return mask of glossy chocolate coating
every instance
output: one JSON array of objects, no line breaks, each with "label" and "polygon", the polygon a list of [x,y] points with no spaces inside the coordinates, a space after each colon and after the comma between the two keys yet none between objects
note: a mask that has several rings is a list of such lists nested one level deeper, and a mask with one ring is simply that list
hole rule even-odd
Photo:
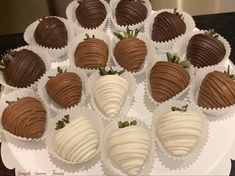
[{"label": "glossy chocolate coating", "polygon": [[3,112],[1,121],[3,128],[14,135],[29,138],[40,138],[43,134],[45,130],[46,116],[46,112],[42,105],[40,101],[32,97],[25,97],[11,103]]},{"label": "glossy chocolate coating", "polygon": [[63,107],[63,108],[67,108],[75,105],[79,103],[81,98],[82,90],[82,83],[80,78],[76,73],[70,72],[66,72],[62,73],[50,78],[46,84],[46,86],[45,87],[47,92],[51,99],[59,105]]},{"label": "glossy chocolate coating", "polygon": [[55,17],[45,17],[47,18],[43,18],[38,25],[34,33],[34,38],[36,42],[40,45],[51,48],[61,48],[66,46],[68,41],[68,33],[64,23],[62,21]]},{"label": "glossy chocolate coating", "polygon": [[23,49],[19,51],[14,51],[9,53],[3,58],[5,63],[6,63],[6,67],[2,70],[3,74],[5,80],[8,85],[16,87],[21,88],[29,86],[39,79],[45,72],[46,71],[46,67],[44,62],[43,61],[37,54],[30,50],[24,49]]},{"label": "glossy chocolate coating", "polygon": [[116,8],[115,14],[117,22],[120,25],[131,25],[136,24],[145,20],[147,16],[147,9],[144,4],[139,3],[134,1],[135,0],[121,0],[118,4]]},{"label": "glossy chocolate coating", "polygon": [[91,38],[93,39],[88,39],[83,41],[79,43],[76,49],[74,54],[75,62],[76,66],[82,68],[97,68],[101,66],[105,66],[107,62],[108,58],[108,47],[106,43],[102,40],[95,38]]},{"label": "glossy chocolate coating", "polygon": [[98,0],[82,0],[79,4],[79,5],[75,11],[77,20],[80,24],[82,27],[89,28],[94,28],[99,26],[105,19],[107,14],[104,4],[103,4]]},{"label": "glossy chocolate coating", "polygon": [[204,34],[196,34],[190,39],[187,48],[187,58],[189,58],[190,59],[192,64],[197,67],[202,67],[214,65],[218,64],[224,57],[226,52],[225,48],[222,42],[221,42],[217,39],[206,35]]},{"label": "glossy chocolate coating", "polygon": [[198,98],[198,105],[204,108],[220,108],[229,106],[235,104],[235,82],[222,72],[218,71],[214,71],[208,74],[207,74],[205,78],[204,78],[200,87]]},{"label": "glossy chocolate coating", "polygon": [[158,102],[163,102],[171,98],[179,93],[186,88],[189,83],[190,77],[189,73],[181,66],[178,64],[165,61],[161,61],[159,62],[158,62],[152,67],[149,78],[151,87],[152,97]]},{"label": "glossy chocolate coating", "polygon": [[164,42],[172,39],[180,35],[185,33],[186,29],[186,25],[179,15],[176,15],[172,13],[166,12],[162,12],[155,17],[152,30],[152,40],[156,41],[157,42]]},{"label": "glossy chocolate coating", "polygon": [[137,38],[133,37],[134,38],[127,38],[119,41],[116,45],[114,49],[114,54],[115,58],[119,65],[129,71],[136,72],[140,69],[145,60],[145,58],[147,54],[147,48],[145,42]]}]

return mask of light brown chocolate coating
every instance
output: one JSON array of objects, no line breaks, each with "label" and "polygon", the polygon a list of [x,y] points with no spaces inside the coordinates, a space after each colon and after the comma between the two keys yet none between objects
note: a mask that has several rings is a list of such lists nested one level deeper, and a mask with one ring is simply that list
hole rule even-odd
[{"label": "light brown chocolate coating", "polygon": [[206,75],[201,84],[198,96],[198,105],[204,108],[220,108],[229,106],[235,104],[235,82],[225,74],[222,72],[218,71],[214,71]]},{"label": "light brown chocolate coating", "polygon": [[145,60],[147,53],[147,47],[144,41],[134,37],[130,38],[126,38],[122,40],[119,41],[116,45],[114,49],[114,54],[115,58],[119,65],[128,71],[137,72],[138,72]]},{"label": "light brown chocolate coating", "polygon": [[50,78],[46,84],[46,86],[45,87],[48,94],[53,101],[64,108],[68,108],[73,106],[79,103],[81,98],[82,90],[82,83],[80,78],[76,73],[70,72],[66,72],[62,73]]},{"label": "light brown chocolate coating", "polygon": [[43,135],[45,130],[46,116],[46,112],[40,101],[35,98],[31,97],[25,97],[13,102],[3,111],[2,118],[1,122],[4,129],[13,134],[17,136],[19,136],[27,138],[39,138]]},{"label": "light brown chocolate coating", "polygon": [[106,43],[102,40],[96,38],[92,38],[83,41],[79,43],[75,51],[74,56],[75,60],[75,64],[77,67],[84,68],[97,68],[101,66],[106,66],[106,65],[108,58],[108,47]]},{"label": "light brown chocolate coating", "polygon": [[189,83],[190,77],[189,73],[181,66],[178,64],[166,61],[162,61],[158,62],[152,67],[149,78],[152,96],[157,102],[163,102],[171,98],[179,93],[186,88]]}]

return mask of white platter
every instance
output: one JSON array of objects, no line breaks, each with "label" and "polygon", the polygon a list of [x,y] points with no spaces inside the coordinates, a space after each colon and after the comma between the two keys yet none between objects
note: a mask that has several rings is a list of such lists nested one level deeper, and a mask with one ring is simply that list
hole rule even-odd
[{"label": "white platter", "polygon": [[[231,117],[221,120],[209,121],[209,138],[201,154],[195,162],[182,166],[178,166],[175,164],[163,164],[160,158],[155,156],[154,165],[149,175],[228,175],[231,168],[231,163],[230,159],[235,159],[235,152],[232,150],[235,146],[235,130],[234,126],[235,122],[235,113]],[[2,143],[1,154],[4,165],[10,169],[15,168],[16,175],[26,174],[35,175],[53,175],[53,174],[70,176],[75,175],[103,175],[106,173],[102,168],[102,164],[100,161],[92,167],[79,171],[81,169],[76,166],[67,165],[51,157],[48,153],[43,142],[24,142],[18,141],[7,136],[2,135]],[[150,102],[144,93],[144,75],[139,77],[139,83],[135,95],[136,101],[127,115],[142,119],[147,122],[147,124],[151,123],[151,119],[152,115]],[[2,96],[10,91],[5,88],[3,88],[1,97]],[[234,65],[228,60],[225,65],[231,65],[234,69]],[[68,65],[68,61],[60,62],[60,65]],[[148,109],[143,106],[143,101],[149,105]],[[54,64],[53,67],[55,67],[59,64]],[[158,156],[162,155],[158,151]],[[109,29],[107,33],[111,34]]]}]

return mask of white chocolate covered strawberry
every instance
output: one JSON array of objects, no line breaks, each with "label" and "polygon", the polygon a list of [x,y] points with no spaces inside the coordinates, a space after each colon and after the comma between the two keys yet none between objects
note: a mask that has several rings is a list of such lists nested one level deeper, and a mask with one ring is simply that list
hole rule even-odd
[{"label": "white chocolate covered strawberry", "polygon": [[147,160],[148,160],[150,148],[151,148],[151,139],[146,129],[140,126],[136,126],[137,121],[133,121],[130,123],[126,121],[124,122],[119,122],[119,129],[114,130],[109,136],[107,142],[107,152],[111,160],[119,166],[123,172],[129,175],[137,175],[143,170]]},{"label": "white chocolate covered strawberry", "polygon": [[180,157],[185,156],[190,153],[197,143],[201,136],[202,130],[202,118],[196,113],[192,111],[188,111],[187,109],[187,105],[182,107],[182,109],[181,109],[174,107],[171,109],[174,111],[165,114],[161,116],[157,124],[157,128],[156,132],[159,139],[163,146],[166,150],[168,152],[172,155],[176,157]]},{"label": "white chocolate covered strawberry", "polygon": [[121,110],[126,100],[129,88],[129,84],[127,80],[120,76],[123,72],[123,71],[119,72],[111,70],[107,71],[101,67],[100,72],[101,77],[98,78],[94,86],[92,93],[96,102],[96,103],[99,108],[106,116],[111,117],[115,117]]}]

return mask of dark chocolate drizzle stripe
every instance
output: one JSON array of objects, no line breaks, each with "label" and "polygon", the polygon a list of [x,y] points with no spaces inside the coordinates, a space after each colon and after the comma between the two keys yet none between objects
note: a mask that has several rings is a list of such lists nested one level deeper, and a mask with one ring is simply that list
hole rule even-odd
[{"label": "dark chocolate drizzle stripe", "polygon": [[165,61],[162,61],[158,62],[152,67],[149,78],[150,79],[150,83],[152,95],[155,100],[159,102],[162,102],[167,100],[171,98],[186,88],[189,83],[190,77],[189,73],[182,67],[180,65],[173,63]]},{"label": "dark chocolate drizzle stripe", "polygon": [[218,71],[214,71],[206,75],[206,77],[204,78],[200,88],[198,100],[198,105],[202,107],[209,108],[217,108],[226,107],[235,104],[235,82],[224,74],[224,73]]}]

